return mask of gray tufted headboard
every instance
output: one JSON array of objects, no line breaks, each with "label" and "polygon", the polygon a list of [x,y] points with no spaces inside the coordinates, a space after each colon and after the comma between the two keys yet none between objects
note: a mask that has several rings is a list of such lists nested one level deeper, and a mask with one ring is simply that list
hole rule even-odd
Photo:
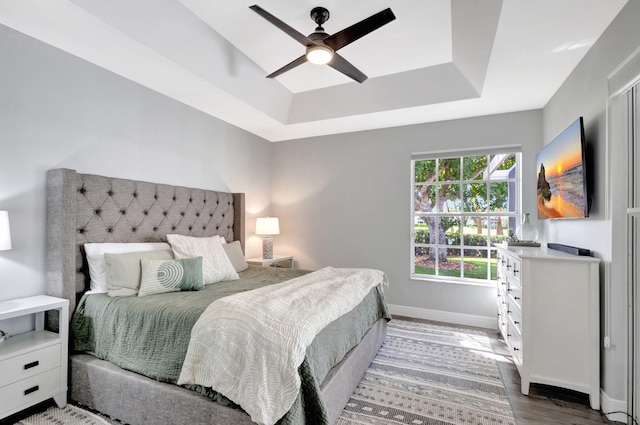
[{"label": "gray tufted headboard", "polygon": [[230,241],[239,240],[244,251],[245,240],[244,217],[244,193],[228,193],[77,173],[69,169],[54,169],[47,172],[46,292],[50,295],[68,299],[70,303],[70,312],[74,311],[77,299],[88,289],[89,276],[83,253],[84,243],[123,242],[151,242],[166,241],[166,234],[178,234],[197,237],[219,235]]}]

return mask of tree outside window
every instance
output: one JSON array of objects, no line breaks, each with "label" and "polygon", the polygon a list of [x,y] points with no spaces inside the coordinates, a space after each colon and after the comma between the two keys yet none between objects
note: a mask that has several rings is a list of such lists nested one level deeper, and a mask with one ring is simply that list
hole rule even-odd
[{"label": "tree outside window", "polygon": [[412,276],[417,277],[438,277],[459,279],[490,280],[496,277],[496,251],[493,244],[501,242],[515,230],[518,213],[519,185],[517,177],[518,153],[493,153],[468,156],[445,156],[412,160],[414,208],[412,214],[413,237],[412,242]]}]

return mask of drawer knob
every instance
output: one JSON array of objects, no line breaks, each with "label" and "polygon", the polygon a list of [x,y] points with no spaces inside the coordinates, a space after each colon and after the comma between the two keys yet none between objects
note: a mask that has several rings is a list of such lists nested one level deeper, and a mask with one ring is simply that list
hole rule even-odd
[{"label": "drawer knob", "polygon": [[24,365],[24,369],[26,370],[37,366],[39,365],[39,361],[35,361]]},{"label": "drawer knob", "polygon": [[28,389],[24,390],[24,394],[25,396],[32,393],[37,391],[39,390],[39,386],[37,385]]},{"label": "drawer knob", "polygon": [[510,314],[513,312],[511,310],[507,310],[507,313]]},{"label": "drawer knob", "polygon": [[514,274],[519,273],[519,270],[517,270],[514,268],[513,272]]},{"label": "drawer knob", "polygon": [[511,268],[513,266],[509,264],[508,263],[506,267],[507,269],[507,270]]},{"label": "drawer knob", "polygon": [[516,300],[520,300],[520,297],[516,296],[514,296],[515,301]]},{"label": "drawer knob", "polygon": [[520,349],[516,347],[513,347],[513,350],[516,351],[520,351]]},{"label": "drawer knob", "polygon": [[514,321],[515,326],[516,325],[519,325],[521,323],[518,321]]}]

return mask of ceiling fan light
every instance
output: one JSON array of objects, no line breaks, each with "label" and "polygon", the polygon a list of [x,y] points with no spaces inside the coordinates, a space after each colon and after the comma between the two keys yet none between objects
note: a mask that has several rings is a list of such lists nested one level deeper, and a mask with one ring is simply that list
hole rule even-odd
[{"label": "ceiling fan light", "polygon": [[326,64],[331,61],[333,55],[333,51],[330,47],[323,45],[315,45],[307,48],[306,52],[306,56],[308,61],[314,64]]}]

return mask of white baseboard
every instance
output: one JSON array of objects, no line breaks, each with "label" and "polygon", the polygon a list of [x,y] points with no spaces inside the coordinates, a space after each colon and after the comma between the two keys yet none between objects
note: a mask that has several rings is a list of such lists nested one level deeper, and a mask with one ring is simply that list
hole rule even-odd
[{"label": "white baseboard", "polygon": [[605,392],[601,390],[601,410],[606,416],[609,420],[618,422],[627,423],[627,413],[616,413],[606,414],[609,412],[627,412],[627,401],[611,399]]},{"label": "white baseboard", "polygon": [[407,306],[388,304],[389,308],[392,315],[396,315],[434,321],[443,322],[467,326],[478,327],[497,330],[497,318],[471,315],[437,310],[433,310]]}]

